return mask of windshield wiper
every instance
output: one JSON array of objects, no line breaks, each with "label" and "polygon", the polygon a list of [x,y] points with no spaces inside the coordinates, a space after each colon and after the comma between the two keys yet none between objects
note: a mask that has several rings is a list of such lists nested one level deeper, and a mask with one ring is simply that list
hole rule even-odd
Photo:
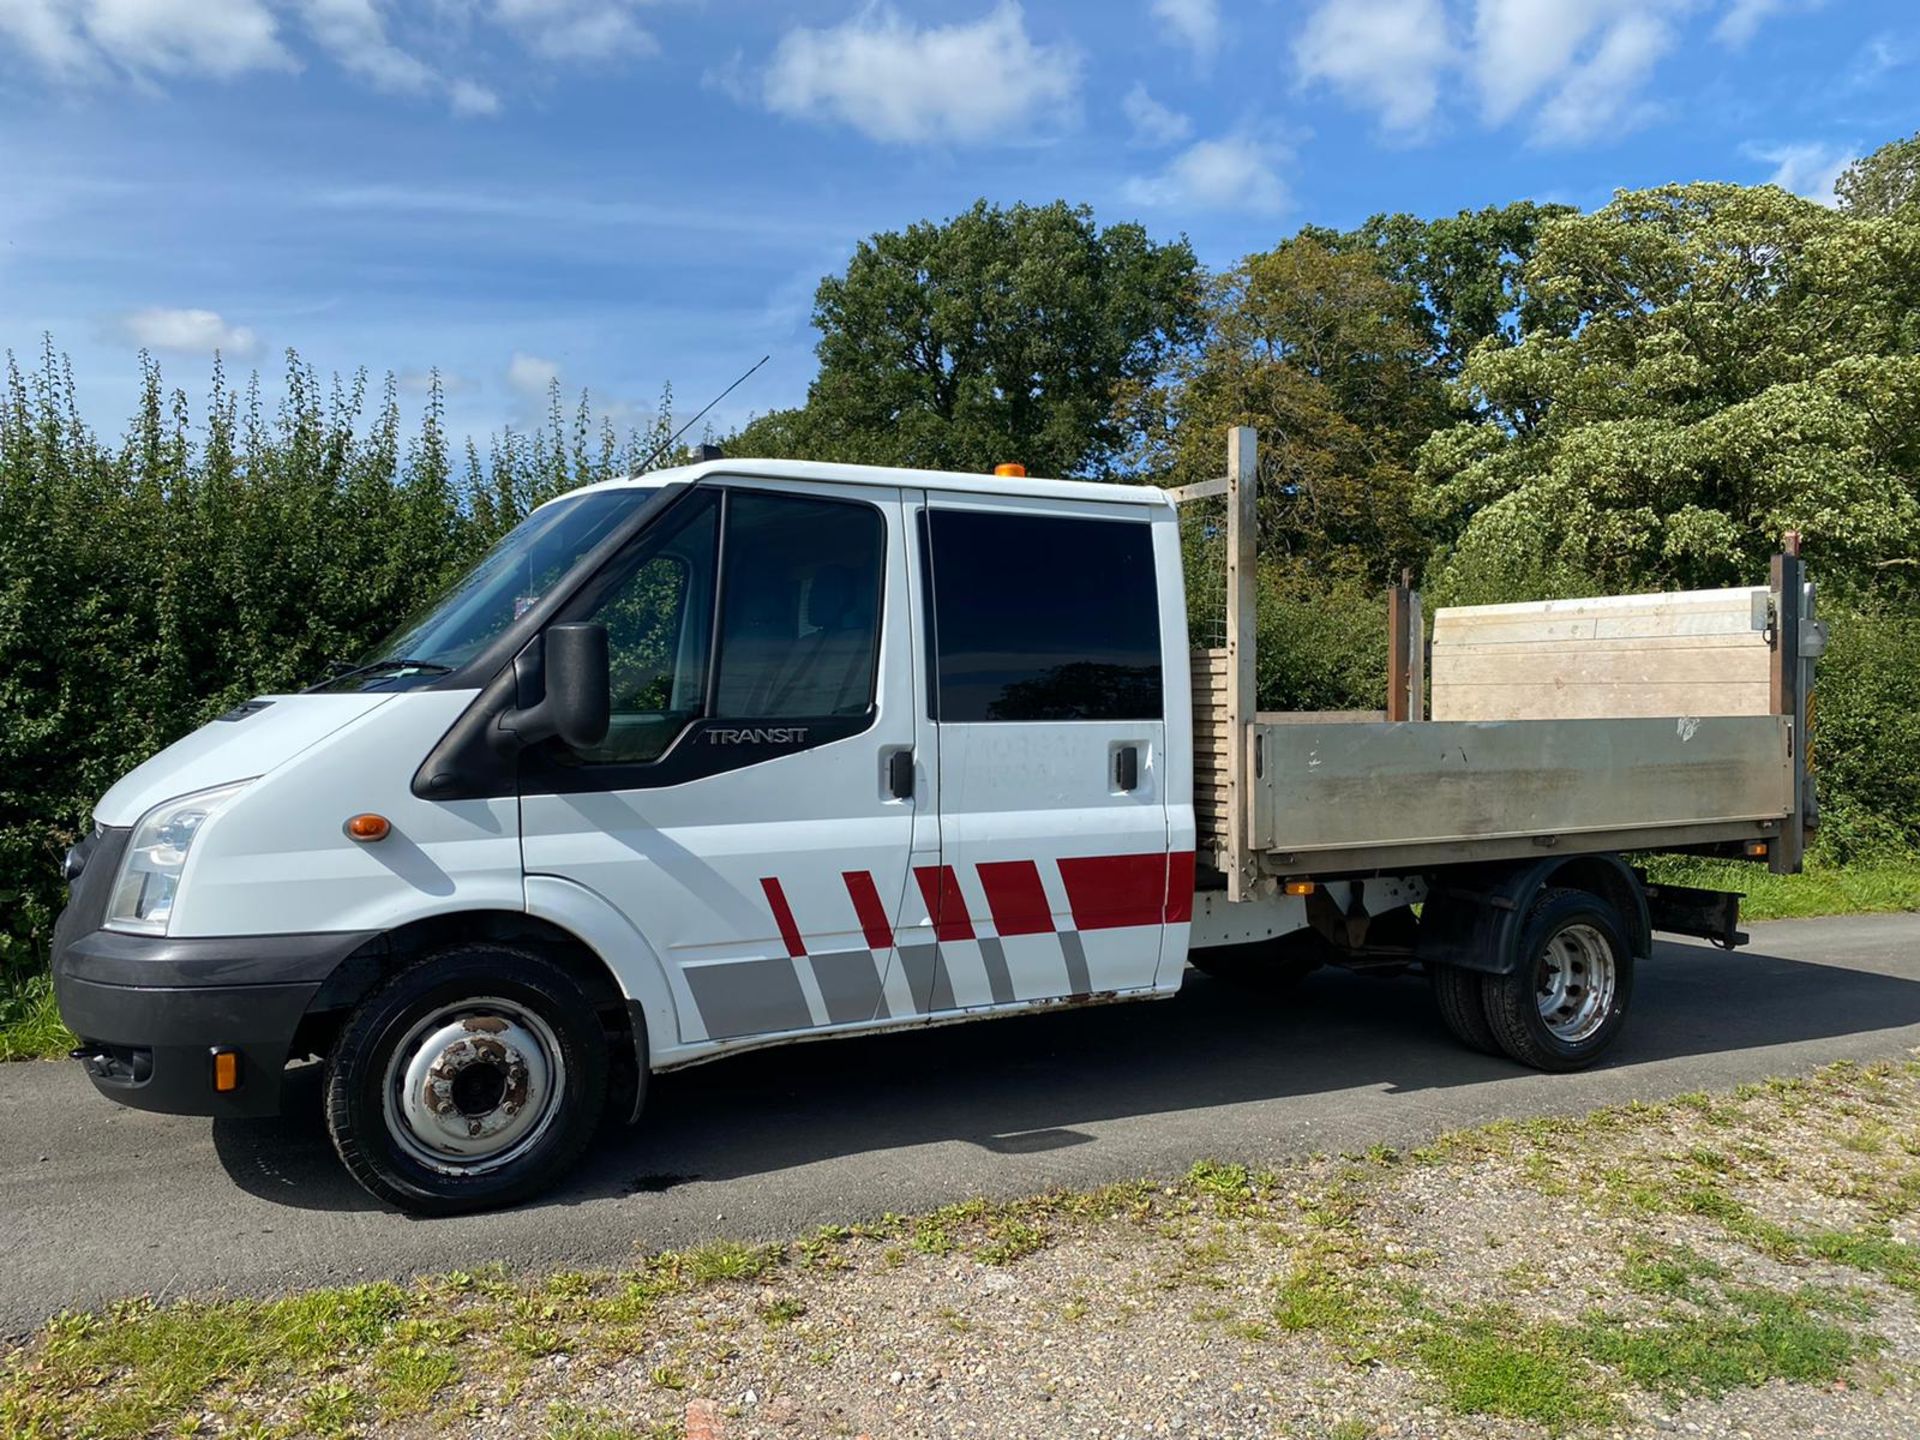
[{"label": "windshield wiper", "polygon": [[356,665],[341,661],[329,661],[330,673],[325,679],[307,688],[301,693],[311,693],[353,678],[406,671],[417,671],[429,674],[449,674],[453,667],[439,663],[412,659],[383,659]]}]

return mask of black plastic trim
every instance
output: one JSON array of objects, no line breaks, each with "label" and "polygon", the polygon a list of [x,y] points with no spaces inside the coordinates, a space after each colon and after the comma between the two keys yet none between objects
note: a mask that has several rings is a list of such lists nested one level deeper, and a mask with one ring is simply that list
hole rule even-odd
[{"label": "black plastic trim", "polygon": [[133,934],[101,929],[71,939],[55,957],[56,973],[93,984],[142,988],[181,988],[305,983],[320,984],[350,955],[378,935],[375,931],[309,933],[248,936],[179,938]]},{"label": "black plastic trim", "polygon": [[1461,867],[1433,873],[1418,932],[1416,958],[1427,964],[1448,964],[1489,974],[1509,974],[1521,963],[1517,948],[1534,897],[1551,882],[1587,890],[1614,905],[1635,957],[1644,959],[1651,953],[1651,928],[1646,893],[1634,871],[1617,855],[1564,856],[1535,862]]}]

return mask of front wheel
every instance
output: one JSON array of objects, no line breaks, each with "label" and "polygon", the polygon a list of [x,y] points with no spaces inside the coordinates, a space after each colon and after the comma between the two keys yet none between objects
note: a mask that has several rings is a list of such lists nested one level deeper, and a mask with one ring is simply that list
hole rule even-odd
[{"label": "front wheel", "polygon": [[1581,889],[1555,888],[1541,892],[1531,909],[1521,937],[1518,963],[1512,974],[1484,977],[1482,992],[1486,1018],[1498,1045],[1513,1059],[1542,1070],[1571,1072],[1591,1064],[1615,1041],[1624,1026],[1633,987],[1634,957],[1617,913],[1606,901]]},{"label": "front wheel", "polygon": [[349,1018],[328,1059],[325,1087],[327,1126],[337,1153],[352,1176],[373,1195],[414,1213],[444,1215],[509,1205],[548,1187],[577,1161],[598,1128],[608,1091],[608,1046],[597,1012],[577,982],[560,967],[531,951],[503,945],[469,944],[442,950],[396,972]]}]

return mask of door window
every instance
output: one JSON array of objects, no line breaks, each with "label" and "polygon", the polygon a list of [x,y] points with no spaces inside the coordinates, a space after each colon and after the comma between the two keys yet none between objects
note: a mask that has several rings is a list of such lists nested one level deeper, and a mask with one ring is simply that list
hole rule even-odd
[{"label": "door window", "polygon": [[607,626],[612,710],[605,742],[579,755],[589,763],[645,763],[657,760],[704,707],[717,561],[718,497],[697,497],[691,513],[668,520],[669,531],[643,540],[624,568],[624,575],[588,617]]},{"label": "door window", "polygon": [[1157,595],[1149,523],[989,511],[935,509],[929,515],[935,656],[935,718],[944,723],[1080,720],[1159,720],[1162,716],[1162,679]]},{"label": "door window", "polygon": [[729,497],[721,647],[714,715],[722,720],[796,719],[864,715],[872,703],[877,652],[883,537],[880,513],[866,505],[742,491]]},{"label": "door window", "polygon": [[[606,582],[585,616],[608,627],[612,712],[607,740],[570,758],[589,765],[648,765],[666,758],[684,732],[697,721],[755,723],[728,731],[707,760],[684,760],[673,780],[759,758],[765,742],[791,748],[851,734],[873,710],[884,552],[884,524],[876,508],[859,503],[742,490],[701,495],[660,534],[646,536]],[[710,664],[716,591],[720,600],[717,663]],[[785,724],[769,742],[772,720],[829,722],[809,728]]]}]

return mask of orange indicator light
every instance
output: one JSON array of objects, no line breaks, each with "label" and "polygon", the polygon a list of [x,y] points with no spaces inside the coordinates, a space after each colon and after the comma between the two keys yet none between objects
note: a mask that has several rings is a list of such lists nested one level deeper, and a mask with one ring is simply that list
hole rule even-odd
[{"label": "orange indicator light", "polygon": [[212,1053],[213,1073],[213,1087],[217,1092],[226,1093],[238,1090],[240,1082],[240,1056],[235,1050],[217,1049]]},{"label": "orange indicator light", "polygon": [[345,832],[351,839],[365,843],[377,842],[387,837],[391,830],[390,822],[383,816],[371,812],[352,816],[345,824]]}]

